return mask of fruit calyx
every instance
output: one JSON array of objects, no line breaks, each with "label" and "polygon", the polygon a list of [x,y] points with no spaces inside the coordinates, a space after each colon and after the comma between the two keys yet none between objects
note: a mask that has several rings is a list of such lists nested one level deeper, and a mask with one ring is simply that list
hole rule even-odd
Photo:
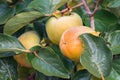
[{"label": "fruit calyx", "polygon": [[62,11],[56,10],[55,13],[54,11],[52,15],[56,17],[57,18],[59,18],[63,16],[67,16],[71,15],[71,11],[72,11],[70,8],[69,10],[65,12],[60,12]]}]

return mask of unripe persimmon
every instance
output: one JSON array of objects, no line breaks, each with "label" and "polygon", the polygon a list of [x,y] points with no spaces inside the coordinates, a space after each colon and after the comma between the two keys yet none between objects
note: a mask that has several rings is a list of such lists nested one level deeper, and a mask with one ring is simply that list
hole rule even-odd
[{"label": "unripe persimmon", "polygon": [[46,26],[46,31],[49,38],[51,42],[53,42],[55,44],[59,45],[59,43],[62,33],[66,30],[72,27],[73,27],[77,26],[75,27],[82,26],[82,20],[80,16],[76,13],[71,13],[70,15],[66,15],[66,14],[62,16],[56,17],[52,17],[47,21]]},{"label": "unripe persimmon", "polygon": [[80,57],[84,50],[84,45],[82,41],[79,37],[80,35],[86,33],[90,33],[96,36],[100,35],[99,34],[99,32],[97,32],[92,29],[88,27],[83,26],[81,27],[74,27],[67,30],[63,33],[61,39],[60,40],[60,44],[59,44],[61,52],[63,53],[63,55],[76,62],[78,62]]},{"label": "unripe persimmon", "polygon": [[[40,38],[39,37],[36,33],[35,31],[29,31],[24,33],[18,38],[18,39],[26,49],[29,49],[33,47],[34,46],[40,45],[39,44]],[[28,60],[27,59],[27,54],[26,53],[22,53],[18,55],[15,55],[14,57],[18,63],[22,66],[30,68],[31,67],[32,67]]]}]

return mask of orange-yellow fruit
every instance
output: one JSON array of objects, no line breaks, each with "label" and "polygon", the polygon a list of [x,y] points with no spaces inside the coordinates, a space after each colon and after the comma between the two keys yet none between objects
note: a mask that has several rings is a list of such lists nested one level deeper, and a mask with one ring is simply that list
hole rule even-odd
[{"label": "orange-yellow fruit", "polygon": [[[35,31],[30,31],[26,32],[19,37],[18,39],[26,49],[29,49],[33,47],[34,46],[40,45],[39,44],[40,38],[39,37],[36,33]],[[32,67],[30,63],[28,62],[27,58],[27,54],[25,53],[17,55],[14,56],[14,57],[18,63],[22,66],[30,68],[31,67]]]},{"label": "orange-yellow fruit", "polygon": [[83,26],[79,27],[74,27],[67,30],[63,33],[61,38],[59,46],[60,46],[61,51],[63,54],[64,55],[70,59],[76,62],[78,62],[81,55],[84,49],[84,45],[82,41],[79,37],[80,35],[86,33],[90,33],[96,36],[100,35],[99,34],[99,32],[97,32],[90,28],[88,27]]},{"label": "orange-yellow fruit", "polygon": [[72,13],[69,15],[63,15],[62,17],[60,14],[58,18],[54,17],[52,17],[47,21],[46,26],[46,31],[48,36],[52,43],[53,42],[55,44],[59,45],[59,43],[62,33],[66,30],[72,27],[73,27],[77,26],[75,27],[82,26],[82,20],[80,16],[76,13]]},{"label": "orange-yellow fruit", "polygon": [[28,62],[27,58],[27,54],[23,54],[25,53],[19,55],[15,55],[14,57],[15,59],[19,64],[21,66],[22,66],[30,68],[33,66]]},{"label": "orange-yellow fruit", "polygon": [[23,45],[26,49],[29,49],[33,47],[34,46],[35,46],[39,45],[40,39],[36,32],[34,31],[29,31],[27,32],[26,32],[23,34],[18,38],[19,40]]}]

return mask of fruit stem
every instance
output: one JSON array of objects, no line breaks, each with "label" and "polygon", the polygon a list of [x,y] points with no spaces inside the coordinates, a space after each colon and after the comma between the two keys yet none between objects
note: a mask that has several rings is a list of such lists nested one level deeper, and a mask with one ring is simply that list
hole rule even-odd
[{"label": "fruit stem", "polygon": [[36,57],[40,59],[40,58],[36,51],[33,52]]},{"label": "fruit stem", "polygon": [[27,53],[31,53],[31,51],[27,49],[25,50],[20,49],[16,49],[16,50]]},{"label": "fruit stem", "polygon": [[62,14],[67,13],[65,12],[72,11],[74,9],[79,7],[83,5],[82,1],[81,3],[78,4],[70,8],[68,7],[64,9],[61,11],[59,12]]},{"label": "fruit stem", "polygon": [[86,10],[89,17],[90,17],[90,21],[91,27],[94,31],[95,30],[94,17],[94,15],[98,9],[99,4],[100,0],[98,0],[96,1],[96,5],[94,10],[95,11],[91,12],[89,7],[86,1],[87,0],[82,0],[84,6]]}]

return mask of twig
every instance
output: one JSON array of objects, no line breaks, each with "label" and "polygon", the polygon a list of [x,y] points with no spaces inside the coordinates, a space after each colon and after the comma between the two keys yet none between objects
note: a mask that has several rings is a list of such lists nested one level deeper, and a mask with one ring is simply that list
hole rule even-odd
[{"label": "twig", "polygon": [[86,0],[80,0],[82,1],[85,8],[89,17],[90,17],[90,21],[91,27],[94,31],[95,29],[94,18],[93,14],[94,15],[98,9],[98,7],[100,0],[98,0],[96,1],[96,5],[94,10],[95,11],[91,12],[87,3]]},{"label": "twig", "polygon": [[87,12],[87,13],[89,17],[92,13],[89,8],[88,4],[87,4],[86,0],[82,0],[84,6]]},{"label": "twig", "polygon": [[78,4],[70,8],[68,7],[66,8],[61,11],[59,11],[63,14],[68,11],[71,10],[72,11],[74,9],[79,7],[83,5],[82,1],[81,3]]},{"label": "twig", "polygon": [[96,12],[98,9],[99,4],[100,0],[97,0],[96,3],[95,9],[94,10],[90,16],[93,16]]},{"label": "twig", "polygon": [[79,7],[83,5],[82,1],[81,3],[78,4],[72,7],[72,9],[74,9]]},{"label": "twig", "polygon": [[91,16],[90,19],[91,28],[94,30],[95,30],[94,18],[94,16]]}]

